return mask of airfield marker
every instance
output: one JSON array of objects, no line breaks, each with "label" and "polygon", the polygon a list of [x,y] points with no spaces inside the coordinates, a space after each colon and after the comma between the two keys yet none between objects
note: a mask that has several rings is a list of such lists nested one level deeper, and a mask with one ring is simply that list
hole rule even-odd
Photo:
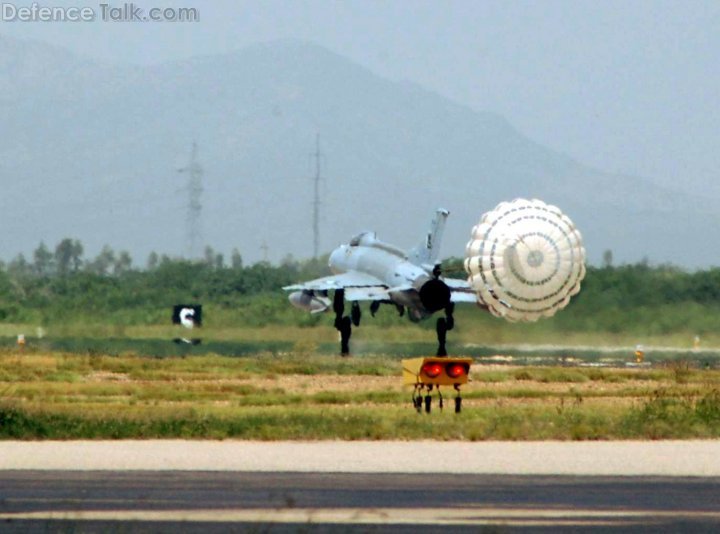
[{"label": "airfield marker", "polygon": [[452,386],[458,392],[455,401],[455,413],[460,413],[462,404],[460,393],[460,386],[468,382],[470,369],[473,359],[466,357],[421,357],[402,360],[403,370],[403,379],[405,384],[414,386],[412,401],[414,407],[420,414],[424,405],[426,414],[431,412],[432,398],[431,394],[434,389],[438,392],[440,410],[443,408],[443,399],[440,386]]}]

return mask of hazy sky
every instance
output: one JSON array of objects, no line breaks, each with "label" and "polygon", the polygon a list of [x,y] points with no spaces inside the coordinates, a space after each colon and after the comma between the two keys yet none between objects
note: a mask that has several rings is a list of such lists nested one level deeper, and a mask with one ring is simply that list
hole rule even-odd
[{"label": "hazy sky", "polygon": [[[215,1],[209,2],[134,2],[144,9],[169,6],[198,7],[201,19],[198,23],[82,23],[0,22],[0,33],[42,40],[89,56],[133,63],[154,63],[191,56],[230,52],[256,42],[289,38],[311,40],[356,61],[385,77],[415,82],[473,108],[498,112],[536,141],[603,170],[641,175],[671,186],[720,190],[720,1],[564,1],[346,1]],[[54,1],[40,5],[98,6],[100,2]],[[29,2],[13,2],[17,6],[30,6]]]}]

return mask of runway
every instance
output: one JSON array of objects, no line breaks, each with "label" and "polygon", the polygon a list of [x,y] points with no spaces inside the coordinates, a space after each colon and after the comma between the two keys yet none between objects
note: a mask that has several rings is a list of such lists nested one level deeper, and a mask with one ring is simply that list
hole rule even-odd
[{"label": "runway", "polygon": [[720,486],[718,444],[712,441],[678,442],[521,443],[353,442],[290,443],[165,441],[119,442],[0,442],[0,532],[272,532],[479,532],[573,532],[577,531],[716,532],[720,525]]},{"label": "runway", "polygon": [[545,531],[626,529],[654,531],[712,531],[720,521],[720,479],[644,477],[584,477],[538,476],[292,473],[149,472],[145,471],[111,472],[3,471],[0,475],[0,532],[49,531],[81,532],[96,531],[223,531],[245,529],[263,532],[297,531],[303,529],[357,531],[433,531],[445,529],[476,531],[483,527]]}]

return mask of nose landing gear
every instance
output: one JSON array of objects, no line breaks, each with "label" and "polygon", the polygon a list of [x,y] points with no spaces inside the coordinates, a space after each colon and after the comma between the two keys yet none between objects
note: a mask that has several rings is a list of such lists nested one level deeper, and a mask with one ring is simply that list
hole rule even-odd
[{"label": "nose landing gear", "polygon": [[447,336],[447,332],[454,328],[454,303],[451,302],[446,306],[445,311],[446,316],[444,317],[438,318],[436,325],[436,329],[438,341],[438,349],[436,355],[439,356],[447,356],[446,342]]}]

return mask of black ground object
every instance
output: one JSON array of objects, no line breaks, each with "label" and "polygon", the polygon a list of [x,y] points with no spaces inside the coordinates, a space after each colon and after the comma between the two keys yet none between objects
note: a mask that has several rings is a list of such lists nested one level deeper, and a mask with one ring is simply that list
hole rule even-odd
[{"label": "black ground object", "polygon": [[340,323],[341,345],[341,355],[346,356],[350,354],[349,347],[349,341],[351,336],[352,330],[352,322],[350,316],[346,316],[341,319]]},{"label": "black ground object", "polygon": [[455,413],[459,413],[461,412],[462,404],[462,398],[460,397],[456,397],[455,400]]},{"label": "black ground object", "polygon": [[447,330],[447,323],[446,319],[441,317],[442,318],[438,318],[436,327],[438,342],[438,348],[436,356],[447,356],[446,344]]},{"label": "black ground object", "polygon": [[359,327],[362,314],[360,306],[357,301],[352,301],[351,314],[352,323],[357,327]]},{"label": "black ground object", "polygon": [[369,308],[370,310],[371,316],[375,317],[375,315],[379,309],[381,302],[379,301],[372,301]]},{"label": "black ground object", "polygon": [[200,345],[202,342],[202,340],[198,338],[190,338],[192,339],[184,338],[174,338],[173,341],[174,343],[182,345]]},{"label": "black ground object", "polygon": [[426,414],[431,412],[432,397],[430,395],[426,395],[424,399],[425,409]]}]

